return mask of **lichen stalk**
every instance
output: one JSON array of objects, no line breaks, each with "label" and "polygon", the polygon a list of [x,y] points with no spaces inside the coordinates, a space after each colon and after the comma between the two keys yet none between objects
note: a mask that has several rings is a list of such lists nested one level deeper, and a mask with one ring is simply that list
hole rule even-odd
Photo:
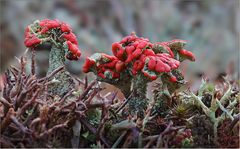
[{"label": "lichen stalk", "polygon": [[129,97],[131,93],[131,89],[132,81],[130,79],[131,76],[129,74],[125,73],[123,77],[118,80],[108,79],[106,78],[104,79],[100,77],[97,77],[97,80],[101,82],[105,82],[110,84],[116,87],[121,90],[121,91],[125,98],[128,98]]},{"label": "lichen stalk", "polygon": [[70,75],[70,74],[66,69],[64,64],[65,60],[65,52],[63,49],[59,48],[54,45],[53,44],[49,55],[49,66],[47,74],[49,74],[51,73],[58,68],[64,66],[64,70],[49,79],[51,80],[55,80],[57,81],[53,81],[53,83],[48,86],[48,90],[50,94],[55,95],[57,95],[61,97],[64,95],[74,87],[73,80]]},{"label": "lichen stalk", "polygon": [[141,74],[139,74],[133,79],[132,84],[133,98],[130,99],[128,104],[129,106],[129,111],[131,115],[133,115],[137,114],[139,116],[137,117],[143,118],[144,114],[144,112],[146,109],[148,104],[148,100],[146,96],[147,88],[147,84],[149,81],[148,79]]}]

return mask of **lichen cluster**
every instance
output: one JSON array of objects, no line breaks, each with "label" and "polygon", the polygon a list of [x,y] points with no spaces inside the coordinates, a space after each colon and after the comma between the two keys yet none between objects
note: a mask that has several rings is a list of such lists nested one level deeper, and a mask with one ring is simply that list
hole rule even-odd
[{"label": "lichen cluster", "polygon": [[[101,148],[105,147],[110,148],[127,148],[132,147],[136,148],[199,147],[239,147],[239,101],[240,97],[239,88],[239,82],[224,77],[222,83],[214,84],[208,83],[204,78],[197,92],[193,92],[189,90],[176,90],[185,84],[184,77],[179,67],[185,59],[196,61],[193,53],[184,49],[186,41],[177,39],[172,41],[151,43],[148,39],[137,36],[133,33],[119,41],[112,44],[112,56],[104,53],[96,53],[86,59],[82,69],[84,73],[92,72],[97,76],[91,83],[86,76],[84,80],[72,76],[65,68],[65,59],[78,60],[81,55],[76,37],[68,24],[55,20],[47,20],[37,21],[27,27],[25,34],[25,44],[31,51],[31,73],[26,72],[27,58],[24,54],[19,60],[19,67],[10,67],[4,75],[4,87],[1,91],[0,102],[0,112],[1,118],[0,127],[1,133],[0,146],[12,148],[19,147],[23,148],[30,147],[43,148],[62,147],[82,148],[86,147]],[[37,78],[35,73],[36,65],[34,57],[38,46],[50,43],[49,67],[46,76],[42,78]],[[99,82],[105,82],[118,87],[125,96],[124,100],[118,99],[117,92],[102,94],[104,89]],[[154,91],[149,91],[152,97],[147,96],[148,83],[154,81]]]}]

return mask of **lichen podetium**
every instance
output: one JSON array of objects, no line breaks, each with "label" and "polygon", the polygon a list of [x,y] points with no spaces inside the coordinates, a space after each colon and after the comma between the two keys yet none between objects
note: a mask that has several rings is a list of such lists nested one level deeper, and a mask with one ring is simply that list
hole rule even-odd
[{"label": "lichen podetium", "polygon": [[36,21],[32,24],[28,26],[25,31],[25,46],[33,50],[38,46],[47,43],[51,43],[51,48],[49,56],[49,66],[47,74],[48,75],[58,68],[60,67],[64,67],[63,71],[60,72],[50,78],[51,82],[48,86],[48,90],[51,95],[57,95],[61,97],[63,96],[74,87],[73,79],[70,74],[65,68],[65,62],[66,58],[70,60],[78,60],[82,54],[78,48],[78,44],[76,36],[72,33],[72,29],[67,23],[61,22],[57,20],[52,20],[46,19],[41,21]]},{"label": "lichen podetium", "polygon": [[138,114],[141,118],[144,114],[143,113],[147,106],[149,101],[146,96],[147,84],[150,82],[159,78],[163,80],[168,79],[167,85],[170,86],[169,84],[177,84],[183,81],[181,78],[174,73],[178,68],[183,60],[188,59],[194,62],[195,58],[191,52],[184,49],[183,48],[187,41],[181,40],[174,40],[167,42],[162,42],[152,43],[146,38],[136,36],[134,32],[130,35],[125,37],[120,41],[112,44],[112,52],[114,56],[108,55],[104,53],[96,53],[89,57],[88,56],[85,63],[83,66],[83,70],[85,73],[90,72],[94,72],[97,76],[99,81],[107,82],[119,88],[127,99],[131,93],[133,94],[130,99],[128,103],[129,109],[129,113],[132,115]]}]

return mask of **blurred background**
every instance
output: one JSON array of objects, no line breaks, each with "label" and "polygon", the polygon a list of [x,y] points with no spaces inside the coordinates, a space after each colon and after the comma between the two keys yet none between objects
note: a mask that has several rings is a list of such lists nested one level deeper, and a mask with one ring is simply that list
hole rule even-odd
[{"label": "blurred background", "polygon": [[[78,62],[67,62],[67,66],[70,71],[77,76],[82,77],[81,68],[86,56],[90,56],[93,52],[103,52],[111,54],[111,43],[118,41],[123,37],[135,31],[138,36],[142,36],[148,38],[153,42],[162,41],[166,41],[177,38],[189,41],[186,49],[193,52],[196,56],[196,62],[184,62],[182,69],[187,76],[186,80],[194,80],[194,78],[202,76],[203,74],[213,79],[226,72],[232,74],[237,79],[239,79],[239,29],[240,25],[239,18],[240,8],[239,0],[0,0],[1,5],[0,20],[1,35],[0,40],[1,49],[0,53],[1,63],[1,74],[11,65],[17,64],[17,60],[13,57],[18,57],[24,53],[26,49],[23,44],[25,27],[37,19],[41,20],[47,18],[52,19],[56,18],[71,25],[75,34],[77,35],[82,53],[82,59]],[[37,51],[38,76],[42,76],[46,73],[48,62],[48,50]]]}]

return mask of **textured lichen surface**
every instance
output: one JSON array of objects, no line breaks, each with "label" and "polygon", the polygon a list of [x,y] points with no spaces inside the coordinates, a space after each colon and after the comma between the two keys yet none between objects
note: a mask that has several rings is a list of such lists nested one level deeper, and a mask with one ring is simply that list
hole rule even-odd
[{"label": "textured lichen surface", "polygon": [[139,117],[143,118],[144,114],[144,112],[146,109],[148,104],[148,100],[146,96],[147,87],[148,79],[143,77],[140,75],[139,75],[132,81],[133,95],[130,99],[129,104],[129,110],[130,114],[134,115],[138,115]]},{"label": "textured lichen surface", "polygon": [[50,94],[55,95],[57,95],[61,97],[64,95],[73,88],[74,84],[73,85],[73,80],[71,77],[70,73],[67,70],[66,72],[65,63],[65,51],[62,49],[52,46],[49,56],[49,68],[47,74],[49,74],[51,73],[58,68],[63,66],[64,68],[64,70],[60,73],[56,75],[49,79],[53,81],[53,83],[48,86],[48,87]]}]

